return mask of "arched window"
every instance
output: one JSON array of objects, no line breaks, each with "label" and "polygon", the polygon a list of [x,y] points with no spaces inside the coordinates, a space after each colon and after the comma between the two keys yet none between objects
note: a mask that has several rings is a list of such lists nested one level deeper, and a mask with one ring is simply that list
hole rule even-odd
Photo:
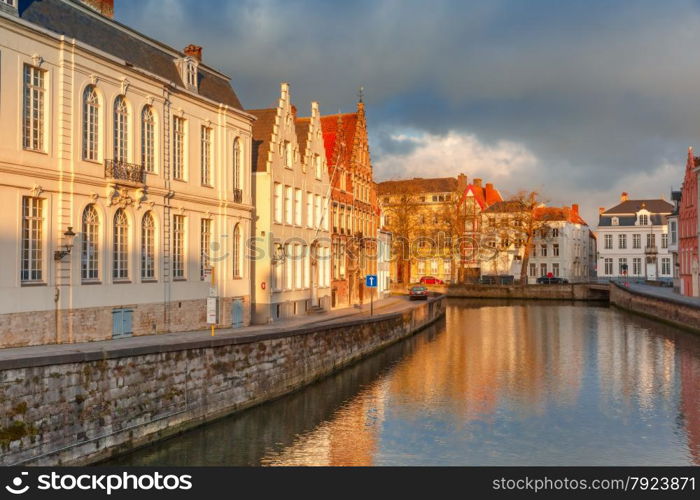
[{"label": "arched window", "polygon": [[87,160],[98,161],[99,128],[99,99],[95,87],[91,85],[85,88],[83,96],[83,159]]},{"label": "arched window", "polygon": [[240,230],[240,224],[236,224],[234,228],[232,245],[233,245],[232,252],[232,256],[233,278],[241,278],[241,253]]},{"label": "arched window", "polygon": [[83,212],[82,223],[81,265],[81,279],[86,281],[99,279],[99,247],[98,243],[99,237],[99,219],[97,211],[93,205],[88,205]]},{"label": "arched window", "polygon": [[115,99],[114,108],[114,160],[121,162],[128,162],[128,108],[124,96],[119,96]]},{"label": "arched window", "polygon": [[145,213],[142,220],[141,232],[141,278],[145,280],[150,280],[155,279],[155,227],[153,217],[150,211]]},{"label": "arched window", "polygon": [[154,172],[155,158],[155,126],[154,115],[151,106],[144,106],[142,113],[142,136],[141,144],[142,148],[141,155],[141,161],[144,168],[147,172]]},{"label": "arched window", "polygon": [[240,140],[236,138],[233,145],[233,185],[234,193],[237,193],[241,188],[241,153]]},{"label": "arched window", "polygon": [[128,233],[129,229],[128,224],[128,219],[123,209],[119,209],[115,214],[114,219],[113,242],[113,278],[116,280],[128,279]]}]

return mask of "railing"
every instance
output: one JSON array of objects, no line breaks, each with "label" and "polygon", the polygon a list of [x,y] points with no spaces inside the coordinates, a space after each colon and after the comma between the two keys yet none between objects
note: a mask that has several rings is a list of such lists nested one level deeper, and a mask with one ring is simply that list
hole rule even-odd
[{"label": "railing", "polygon": [[233,189],[233,201],[236,203],[242,203],[243,199],[243,194],[242,189]]},{"label": "railing", "polygon": [[655,245],[653,246],[645,246],[645,253],[650,254],[654,254],[658,253],[658,249]]},{"label": "railing", "polygon": [[108,178],[118,180],[122,180],[139,183],[145,183],[145,168],[141,165],[133,164],[118,160],[105,160],[105,177]]}]

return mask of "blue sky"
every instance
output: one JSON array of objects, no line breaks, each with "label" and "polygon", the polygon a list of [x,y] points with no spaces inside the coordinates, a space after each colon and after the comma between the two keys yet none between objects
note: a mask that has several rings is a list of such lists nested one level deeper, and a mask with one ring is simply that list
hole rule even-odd
[{"label": "blue sky", "polygon": [[700,146],[700,4],[690,1],[520,1],[498,0],[471,1],[373,0],[335,1],[253,0],[115,0],[116,19],[179,49],[192,42],[204,47],[204,60],[232,77],[234,87],[246,108],[271,107],[276,101],[281,80],[291,83],[293,100],[303,115],[313,99],[320,103],[322,113],[354,110],[358,87],[364,87],[376,179],[454,175],[461,172],[490,181],[507,194],[523,189],[538,189],[551,204],[579,203],[589,224],[596,225],[597,206],[613,206],[623,190],[637,198],[669,196],[669,189],[680,185],[688,146]]}]

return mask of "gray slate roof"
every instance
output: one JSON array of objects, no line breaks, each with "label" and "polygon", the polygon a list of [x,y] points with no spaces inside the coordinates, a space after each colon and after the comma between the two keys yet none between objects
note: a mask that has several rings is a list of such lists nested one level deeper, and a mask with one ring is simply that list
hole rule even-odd
[{"label": "gray slate roof", "polygon": [[642,200],[627,200],[605,211],[604,214],[612,215],[613,214],[624,214],[637,213],[644,206],[650,213],[672,213],[675,207],[670,203],[662,199],[644,199]]},{"label": "gray slate roof", "polygon": [[[73,0],[22,0],[19,6],[19,18],[66,37],[73,38],[122,60],[138,69],[143,69],[184,87],[183,83],[175,63],[175,58],[185,56],[182,52],[155,41],[150,43],[142,39],[146,37],[112,20],[97,14],[89,14],[75,7]],[[199,70],[199,94],[209,99],[242,110],[242,106],[228,79],[209,71],[200,63]]]}]

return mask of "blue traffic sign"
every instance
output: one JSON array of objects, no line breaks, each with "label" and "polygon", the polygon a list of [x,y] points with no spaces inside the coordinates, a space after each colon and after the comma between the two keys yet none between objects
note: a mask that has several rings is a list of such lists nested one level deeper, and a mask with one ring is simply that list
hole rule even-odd
[{"label": "blue traffic sign", "polygon": [[376,288],[378,283],[377,276],[378,275],[366,275],[366,287],[369,287]]}]

